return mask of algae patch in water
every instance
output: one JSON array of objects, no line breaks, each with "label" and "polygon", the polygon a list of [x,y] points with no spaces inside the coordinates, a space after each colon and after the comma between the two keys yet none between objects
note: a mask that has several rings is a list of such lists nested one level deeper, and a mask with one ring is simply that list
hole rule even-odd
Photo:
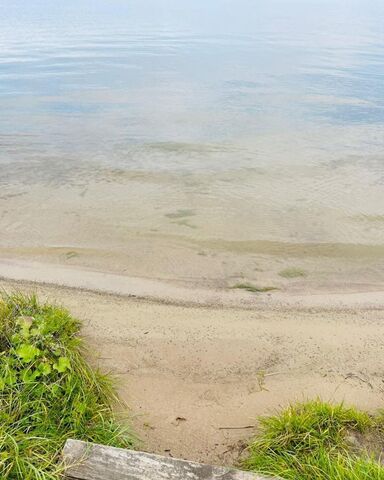
[{"label": "algae patch in water", "polygon": [[193,229],[199,228],[196,225],[189,223],[190,222],[186,219],[182,219],[177,221],[172,222],[172,223],[180,226],[183,226]]},{"label": "algae patch in water", "polygon": [[233,289],[243,289],[250,292],[255,293],[263,293],[271,291],[278,290],[278,289],[279,288],[270,286],[260,287],[256,286],[250,283],[238,283],[231,287]]},{"label": "algae patch in water", "polygon": [[71,260],[70,259],[78,257],[80,255],[75,251],[68,251],[70,252],[66,252],[65,257],[67,260]]},{"label": "algae patch in water", "polygon": [[178,209],[177,211],[166,214],[164,216],[175,221],[171,222],[177,225],[187,227],[193,229],[197,229],[196,225],[191,224],[188,219],[196,214],[193,210],[189,209]]},{"label": "algae patch in water", "polygon": [[193,210],[189,209],[179,209],[176,211],[171,213],[165,214],[165,217],[172,219],[181,219],[193,216],[195,215],[195,212]]},{"label": "algae patch in water", "polygon": [[288,278],[294,278],[303,277],[307,276],[307,273],[302,269],[295,267],[289,267],[279,272],[279,274],[281,277]]}]

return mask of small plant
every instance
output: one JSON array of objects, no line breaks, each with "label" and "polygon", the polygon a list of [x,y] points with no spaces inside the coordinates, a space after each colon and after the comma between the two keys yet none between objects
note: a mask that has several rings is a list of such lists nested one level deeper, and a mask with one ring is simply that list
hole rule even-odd
[{"label": "small plant", "polygon": [[53,480],[59,478],[62,468],[59,455],[68,437],[123,447],[130,447],[133,443],[132,435],[116,421],[111,406],[116,397],[109,378],[90,368],[83,356],[82,342],[78,336],[80,323],[63,308],[39,303],[36,297],[17,294],[4,296],[0,301],[0,479]]},{"label": "small plant", "polygon": [[353,408],[347,408],[343,405],[333,405],[319,401],[315,401],[291,406],[278,415],[260,419],[260,434],[249,447],[249,456],[244,465],[246,469],[268,475],[275,475],[287,480],[384,480],[384,468],[372,457],[362,450],[354,452],[348,442],[348,436],[353,432],[363,435],[377,429],[377,423],[374,418]]},{"label": "small plant", "polygon": [[296,267],[289,267],[279,272],[279,275],[282,277],[290,279],[292,278],[305,277],[307,274],[304,270]]},{"label": "small plant", "polygon": [[239,283],[230,288],[237,289],[243,289],[253,293],[262,293],[271,291],[276,290],[278,290],[278,288],[269,286],[263,287],[258,287],[250,283]]}]

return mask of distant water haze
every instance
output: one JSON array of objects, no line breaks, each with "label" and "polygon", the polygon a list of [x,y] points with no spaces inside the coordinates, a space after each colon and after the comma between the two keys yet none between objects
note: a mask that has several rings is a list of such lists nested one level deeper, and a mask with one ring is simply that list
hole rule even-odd
[{"label": "distant water haze", "polygon": [[[162,256],[174,265],[171,276],[186,268],[181,260],[172,259],[172,248],[192,242],[199,254],[208,246],[213,257],[216,249],[229,252],[266,255],[269,244],[275,256],[281,250],[282,262],[290,262],[290,255],[303,255],[311,245],[340,257],[352,250],[356,259],[370,251],[383,263],[384,231],[384,2],[380,0],[73,0],[62,2],[35,0],[0,0],[0,249],[64,249],[66,262],[87,249],[98,250],[108,266],[111,251],[123,256],[121,271],[138,273],[131,262],[136,255]],[[132,239],[145,238],[145,248],[132,251]],[[239,269],[224,267],[226,277]],[[149,275],[160,275],[154,266]],[[165,268],[159,259],[158,270]]]}]

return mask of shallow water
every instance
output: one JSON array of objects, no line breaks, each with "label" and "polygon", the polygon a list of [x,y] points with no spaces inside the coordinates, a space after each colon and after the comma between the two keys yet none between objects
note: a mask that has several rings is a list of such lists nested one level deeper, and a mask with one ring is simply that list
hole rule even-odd
[{"label": "shallow water", "polygon": [[7,0],[0,1],[0,207],[1,247],[35,247],[70,246],[99,248],[105,251],[126,246],[128,235],[135,234],[220,242],[230,249],[238,242],[277,242],[295,245],[321,244],[336,245],[355,244],[373,246],[384,245],[384,3],[380,0],[272,0],[204,1],[68,0],[64,2]]}]

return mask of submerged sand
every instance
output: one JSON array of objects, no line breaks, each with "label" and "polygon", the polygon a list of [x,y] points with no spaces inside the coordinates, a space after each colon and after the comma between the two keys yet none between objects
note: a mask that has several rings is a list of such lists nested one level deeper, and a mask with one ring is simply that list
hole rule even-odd
[{"label": "submerged sand", "polygon": [[276,299],[239,292],[245,300],[235,303],[212,297],[206,305],[185,301],[178,304],[106,293],[98,293],[83,289],[6,280],[2,279],[0,285],[8,291],[14,288],[37,292],[42,298],[64,304],[75,315],[84,321],[83,333],[89,345],[93,361],[117,376],[120,395],[130,405],[134,428],[141,438],[143,450],[195,460],[223,464],[233,463],[241,452],[245,442],[255,433],[256,416],[270,413],[289,402],[319,396],[325,400],[346,402],[370,411],[383,406],[384,304],[382,292],[376,291],[373,303],[367,296],[363,302],[347,296],[343,300],[331,301],[326,294],[318,294],[315,301]]}]

